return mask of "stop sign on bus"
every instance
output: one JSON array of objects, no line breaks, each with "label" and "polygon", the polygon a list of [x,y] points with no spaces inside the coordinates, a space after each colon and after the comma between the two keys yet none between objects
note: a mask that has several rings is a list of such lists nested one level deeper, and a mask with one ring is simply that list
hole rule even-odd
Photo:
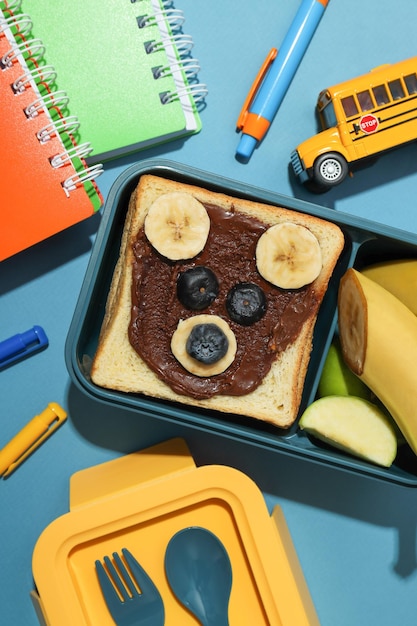
[{"label": "stop sign on bus", "polygon": [[366,114],[368,115],[363,116],[360,121],[360,128],[364,133],[368,134],[372,133],[376,131],[379,125],[379,121],[378,121],[377,117],[371,114]]}]

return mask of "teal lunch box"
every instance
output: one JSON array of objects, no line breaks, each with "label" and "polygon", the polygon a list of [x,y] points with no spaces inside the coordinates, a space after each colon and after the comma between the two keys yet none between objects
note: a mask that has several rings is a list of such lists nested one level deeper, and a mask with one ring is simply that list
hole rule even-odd
[{"label": "teal lunch box", "polygon": [[390,258],[417,257],[417,235],[299,200],[253,187],[169,161],[156,159],[141,161],[125,170],[117,179],[109,192],[66,342],[65,355],[67,367],[73,383],[85,394],[110,406],[131,410],[150,420],[160,420],[211,433],[278,453],[282,453],[352,472],[408,486],[417,486],[417,458],[408,445],[400,446],[396,460],[390,468],[380,467],[354,457],[318,441],[299,429],[296,421],[289,430],[283,430],[251,418],[214,412],[140,395],[113,391],[96,386],[90,379],[89,368],[96,350],[110,284],[117,259],[130,196],[143,174],[153,174],[177,181],[196,185],[233,196],[280,206],[313,215],[338,224],[345,236],[345,246],[337,264],[318,315],[314,333],[313,348],[306,378],[299,414],[315,399],[319,380],[325,357],[337,325],[337,295],[339,280],[349,266],[354,266],[359,269],[367,264]]}]

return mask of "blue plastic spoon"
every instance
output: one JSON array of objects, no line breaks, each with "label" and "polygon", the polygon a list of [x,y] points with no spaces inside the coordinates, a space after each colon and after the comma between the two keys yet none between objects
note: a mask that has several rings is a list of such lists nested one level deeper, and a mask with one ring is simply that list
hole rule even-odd
[{"label": "blue plastic spoon", "polygon": [[232,570],[230,560],[225,548],[218,538],[209,530],[199,527],[189,527],[180,531],[173,536],[168,544],[165,556],[165,569],[168,581],[173,592],[181,603],[200,621],[203,626],[229,626],[228,615],[228,608],[232,582]]}]

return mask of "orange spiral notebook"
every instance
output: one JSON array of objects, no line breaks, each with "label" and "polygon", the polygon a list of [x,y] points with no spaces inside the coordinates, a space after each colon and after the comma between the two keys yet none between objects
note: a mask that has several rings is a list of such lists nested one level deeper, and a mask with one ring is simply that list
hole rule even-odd
[{"label": "orange spiral notebook", "polygon": [[67,109],[68,99],[65,92],[58,90],[55,83],[56,75],[53,67],[47,65],[44,59],[44,47],[41,41],[30,37],[32,23],[27,15],[20,13],[15,15],[13,11],[20,3],[16,0],[0,1],[0,173],[0,261],[5,259],[71,226],[95,213],[102,206],[102,197],[94,179],[102,172],[102,165],[88,166],[85,160],[91,150],[90,144],[78,144],[76,140],[78,125],[77,118],[69,115]]}]

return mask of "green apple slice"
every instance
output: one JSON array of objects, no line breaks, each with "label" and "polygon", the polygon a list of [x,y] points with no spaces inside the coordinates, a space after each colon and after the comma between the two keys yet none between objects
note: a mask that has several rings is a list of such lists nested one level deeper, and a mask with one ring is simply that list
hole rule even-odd
[{"label": "green apple slice", "polygon": [[374,404],[362,398],[351,396],[326,396],[315,401],[307,407],[299,422],[300,428],[323,441],[355,456],[385,467],[391,467],[397,453],[397,439],[395,430],[387,416]]},{"label": "green apple slice", "polygon": [[345,396],[357,396],[367,399],[371,399],[371,393],[369,389],[362,380],[349,369],[343,358],[339,341],[336,337],[330,345],[324,364],[318,387],[318,396],[321,397],[332,395]]}]

